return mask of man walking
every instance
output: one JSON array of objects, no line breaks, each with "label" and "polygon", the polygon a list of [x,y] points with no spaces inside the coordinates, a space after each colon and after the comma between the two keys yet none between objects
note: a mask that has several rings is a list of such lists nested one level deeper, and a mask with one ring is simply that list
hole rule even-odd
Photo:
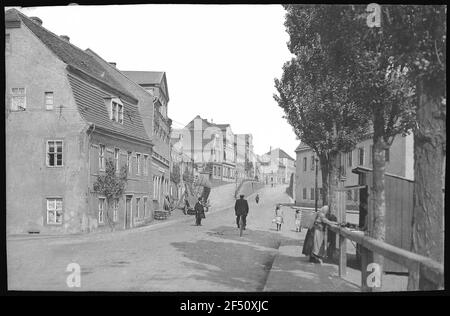
[{"label": "man walking", "polygon": [[199,197],[197,202],[194,208],[196,213],[196,226],[201,226],[201,221],[204,217],[205,219],[205,214],[203,204],[201,203],[202,199],[203,198]]},{"label": "man walking", "polygon": [[238,228],[240,228],[239,225],[239,221],[241,216],[242,216],[243,228],[245,231],[246,223],[246,219],[249,209],[248,203],[247,200],[244,199],[244,195],[242,193],[240,196],[240,199],[236,200],[235,207],[236,223]]}]

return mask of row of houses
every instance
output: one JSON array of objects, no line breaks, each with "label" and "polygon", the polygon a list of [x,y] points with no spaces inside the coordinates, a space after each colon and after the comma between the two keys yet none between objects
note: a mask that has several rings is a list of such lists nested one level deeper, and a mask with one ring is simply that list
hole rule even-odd
[{"label": "row of houses", "polygon": [[[59,36],[44,28],[42,20],[36,17],[29,18],[14,8],[5,12],[5,62],[6,78],[5,85],[6,157],[7,233],[72,233],[108,229],[107,221],[112,221],[115,228],[124,229],[144,225],[153,220],[153,211],[159,208],[163,198],[170,190],[170,137],[171,121],[167,115],[169,97],[165,72],[133,71],[120,71],[115,63],[107,62],[90,49],[82,50],[71,43],[68,36]],[[117,171],[126,166],[128,173],[128,180],[123,197],[108,205],[105,197],[93,192],[93,184],[99,175],[104,174],[108,158],[113,160]]]},{"label": "row of houses", "polygon": [[172,133],[173,148],[187,160],[191,159],[197,172],[206,175],[213,184],[220,184],[239,181],[246,179],[254,179],[258,174],[258,170],[256,167],[256,156],[253,149],[253,136],[250,134],[234,134],[230,124],[217,124],[207,120],[198,115],[182,129],[174,129]]}]

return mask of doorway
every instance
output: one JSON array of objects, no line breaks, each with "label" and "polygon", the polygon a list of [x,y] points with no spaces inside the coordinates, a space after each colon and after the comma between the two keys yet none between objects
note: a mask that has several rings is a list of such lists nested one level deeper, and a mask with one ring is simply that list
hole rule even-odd
[{"label": "doorway", "polygon": [[128,229],[132,227],[132,213],[132,195],[126,195],[125,204],[125,217],[124,221],[125,225],[125,229]]}]

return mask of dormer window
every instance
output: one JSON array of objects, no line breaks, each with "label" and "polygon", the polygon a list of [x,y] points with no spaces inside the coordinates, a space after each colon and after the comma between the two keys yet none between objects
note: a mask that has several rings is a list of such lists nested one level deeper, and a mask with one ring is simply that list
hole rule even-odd
[{"label": "dormer window", "polygon": [[111,100],[110,98],[109,111],[110,119],[115,122],[117,122],[121,124],[123,124],[123,111],[124,107],[123,104],[119,98],[112,98]]}]

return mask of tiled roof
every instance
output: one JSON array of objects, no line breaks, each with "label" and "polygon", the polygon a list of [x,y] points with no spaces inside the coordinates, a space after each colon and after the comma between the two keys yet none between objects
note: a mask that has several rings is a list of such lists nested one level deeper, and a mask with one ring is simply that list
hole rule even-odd
[{"label": "tiled roof", "polygon": [[132,80],[140,85],[151,84],[160,84],[162,81],[164,76],[164,72],[150,71],[120,71],[126,76]]},{"label": "tiled roof", "polygon": [[151,141],[145,131],[137,105],[131,103],[125,100],[122,100],[124,106],[123,125],[110,120],[105,102],[105,98],[109,98],[112,96],[103,90],[85,82],[85,81],[74,75],[68,73],[68,78],[72,89],[75,101],[83,118],[90,123],[94,123],[96,126],[101,127],[110,131],[117,133],[133,138],[137,138],[149,142]]},{"label": "tiled roof", "polygon": [[289,159],[293,161],[295,161],[295,159],[294,159],[284,151],[282,149],[278,148],[276,149],[275,149],[265,154],[267,155],[271,155],[271,153],[278,152],[279,157],[277,158],[285,158]]},{"label": "tiled roof", "polygon": [[98,62],[91,56],[81,49],[63,39],[39,25],[23,14],[15,9],[11,9],[6,12],[10,19],[13,19],[16,15],[54,54],[65,63],[81,70],[98,80],[102,81],[116,90],[133,98],[133,96],[124,89],[117,81],[112,78]]}]

